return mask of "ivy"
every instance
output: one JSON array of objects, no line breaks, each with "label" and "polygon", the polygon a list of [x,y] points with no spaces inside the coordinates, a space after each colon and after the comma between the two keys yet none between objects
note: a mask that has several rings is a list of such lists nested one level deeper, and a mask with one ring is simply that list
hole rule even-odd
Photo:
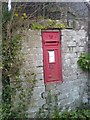
[{"label": "ivy", "polygon": [[[28,73],[29,74],[28,76],[26,72],[24,74],[25,80],[30,82],[31,84],[30,88],[29,89],[25,89],[23,86],[23,81],[20,76],[20,70],[21,70],[24,59],[24,56],[22,52],[22,46],[23,28],[24,20],[27,18],[26,13],[23,13],[20,18],[18,15],[19,14],[13,14],[16,13],[15,10],[13,10],[9,12],[4,8],[3,9],[2,27],[2,64],[0,64],[0,66],[2,69],[2,105],[0,106],[1,108],[1,120],[19,119],[27,119],[27,112],[26,112],[28,108],[28,97],[30,102],[30,100],[35,83],[35,79],[36,79],[35,73],[34,72],[33,77],[34,78],[30,79],[31,73]],[[22,21],[22,22],[19,21],[23,20]],[[17,96],[17,100],[16,98]]]},{"label": "ivy", "polygon": [[54,20],[48,19],[46,24],[45,25],[45,21],[41,23],[37,22],[33,22],[31,26],[31,29],[36,30],[46,29],[51,28],[55,28],[59,29],[57,28],[62,29],[68,28],[67,24],[63,23],[58,23]]},{"label": "ivy", "polygon": [[81,54],[77,62],[81,69],[85,71],[90,71],[90,54],[88,53],[81,53]]},{"label": "ivy", "polygon": [[32,24],[31,29],[36,30],[46,29],[46,27],[45,26],[35,22],[33,23]]},{"label": "ivy", "polygon": [[62,29],[69,27],[65,24],[56,24],[52,27],[57,28],[64,28]]}]

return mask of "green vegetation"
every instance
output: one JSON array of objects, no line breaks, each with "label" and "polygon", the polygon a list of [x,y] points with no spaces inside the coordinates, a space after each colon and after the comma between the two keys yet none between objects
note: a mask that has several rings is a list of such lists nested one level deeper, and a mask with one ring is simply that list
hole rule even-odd
[{"label": "green vegetation", "polygon": [[35,73],[33,73],[33,77],[31,80],[30,77],[32,74],[31,72],[27,73],[25,70],[25,73],[23,75],[25,79],[24,83],[26,81],[30,84],[30,88],[24,88],[23,85],[23,81],[20,76],[20,70],[21,70],[24,59],[24,56],[22,52],[22,44],[23,30],[24,28],[23,23],[26,18],[26,14],[24,12],[23,16],[19,17],[18,16],[15,11],[15,7],[12,11],[8,12],[6,8],[3,7],[3,11],[2,26],[2,63],[0,63],[0,65],[2,68],[2,104],[0,105],[1,119],[1,120],[20,119],[27,119],[28,115],[26,111],[27,111],[28,107],[28,98],[30,103],[30,100],[35,83],[35,79],[36,77]]},{"label": "green vegetation", "polygon": [[47,24],[45,24],[45,20],[43,23],[33,22],[31,26],[31,29],[36,30],[47,29],[51,28],[64,29],[68,27],[67,25],[63,23],[60,23],[56,24],[58,23],[54,20],[48,19],[47,22]]},{"label": "green vegetation", "polygon": [[63,111],[59,110],[57,103],[58,103],[57,95],[55,96],[54,97],[55,102],[54,100],[55,104],[53,107],[53,102],[51,102],[52,100],[51,92],[49,90],[48,94],[46,102],[47,100],[47,106],[48,108],[47,109],[41,108],[39,110],[36,115],[36,117],[37,119],[42,118],[44,118],[56,120],[74,120],[72,119],[79,120],[90,120],[90,110],[85,108],[85,106],[81,108],[77,108],[74,110],[69,110],[67,109]]},{"label": "green vegetation", "polygon": [[52,27],[55,28],[60,28],[64,29],[68,27],[66,24],[56,24]]},{"label": "green vegetation", "polygon": [[36,22],[35,22],[33,23],[32,24],[31,29],[36,30],[46,29],[46,27],[45,26],[40,24]]},{"label": "green vegetation", "polygon": [[78,120],[80,119],[85,120],[89,120],[90,118],[90,110],[73,110],[75,111],[71,111],[67,112],[69,111],[65,111],[61,113],[60,112],[59,118],[63,118],[62,119],[64,118],[66,120],[70,119],[69,120],[75,119]]},{"label": "green vegetation", "polygon": [[65,111],[60,114],[60,118],[65,118],[63,119],[67,120],[70,119],[68,120],[76,119],[77,120],[81,119],[84,120],[82,119],[86,120],[85,119],[89,120],[90,118],[90,110],[75,110],[73,111],[68,111],[70,112]]},{"label": "green vegetation", "polygon": [[81,69],[85,71],[90,71],[90,53],[81,53],[81,54],[78,61],[77,62]]},{"label": "green vegetation", "polygon": [[[25,29],[24,23],[28,16],[24,12],[21,16],[15,11],[15,7],[13,11],[9,12],[4,8],[3,10],[2,27],[2,63],[0,63],[0,67],[2,67],[2,86],[3,84],[2,91],[2,103],[0,106],[1,120],[7,120],[14,119],[18,120],[20,119],[24,120],[28,118],[27,109],[28,111],[28,104],[30,101],[30,97],[31,99],[33,89],[36,81],[36,75],[37,74],[33,73],[33,79],[30,79],[30,75],[31,77],[32,73],[26,73],[24,74],[25,80],[26,81],[31,85],[29,89],[23,87],[23,82],[20,76],[20,70],[21,70],[24,58],[24,56],[22,52],[22,45],[23,29]],[[52,115],[51,95],[52,94],[48,93],[47,103],[48,107],[47,115],[43,109],[40,109],[38,113],[37,114],[37,118],[51,118],[56,119],[62,118],[69,119],[73,118],[77,119],[80,118],[89,120],[90,118],[90,111],[88,110],[79,110],[67,112],[68,111],[60,113],[56,104],[54,107],[53,113]],[[65,28],[68,26],[64,24],[55,24],[57,23],[53,20],[48,20],[47,25],[41,24],[37,22],[32,23],[31,28],[32,29],[36,30],[52,28]],[[78,61],[78,63],[81,68],[85,70],[90,70],[90,55],[85,53],[81,55]],[[57,97],[55,97],[55,100],[57,104]]]},{"label": "green vegetation", "polygon": [[[54,120],[54,119],[57,120],[74,120],[72,119],[78,120],[82,120],[80,119],[85,120],[90,120],[90,110],[82,109],[84,110],[74,110],[59,112],[60,111],[56,108],[55,107],[54,112],[50,118],[51,118]],[[36,118],[49,118],[47,115],[45,117],[45,112],[42,110],[40,110],[38,114],[39,117]],[[41,112],[42,111],[44,112]]]},{"label": "green vegetation", "polygon": [[[26,108],[25,102],[23,98],[24,98],[25,94],[21,84],[21,80],[19,76],[19,72],[22,64],[23,57],[21,52],[22,42],[22,38],[21,34],[17,34],[15,29],[14,27],[14,23],[12,25],[11,17],[12,19],[13,13],[11,12],[7,12],[7,10],[3,10],[3,20],[2,29],[3,27],[2,34],[2,67],[3,65],[2,74],[2,82],[3,86],[2,91],[2,104],[1,108],[2,108],[1,120],[7,120],[11,118],[16,117],[25,116],[26,118],[26,113],[22,114],[22,110],[23,112]],[[19,97],[19,102],[17,107],[16,108],[15,110],[14,105],[12,98],[15,97],[17,90],[20,92]],[[12,86],[11,81],[14,82],[15,85]],[[13,23],[14,21],[15,22],[14,20],[13,18]]]}]

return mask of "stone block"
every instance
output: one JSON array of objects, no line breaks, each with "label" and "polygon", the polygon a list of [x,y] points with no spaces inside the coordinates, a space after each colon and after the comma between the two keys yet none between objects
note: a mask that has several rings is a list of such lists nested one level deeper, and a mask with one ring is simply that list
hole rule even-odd
[{"label": "stone block", "polygon": [[41,53],[37,54],[36,54],[35,58],[36,56],[36,60],[43,60],[43,54],[39,54]]},{"label": "stone block", "polygon": [[[29,109],[28,109],[27,113],[30,115],[30,112],[32,114],[38,111],[39,109],[39,107],[33,107]],[[32,116],[30,116],[30,117],[31,117]]]},{"label": "stone block", "polygon": [[43,61],[42,60],[38,60],[38,58],[35,62],[35,66],[38,67],[39,66],[43,66]]},{"label": "stone block", "polygon": [[58,105],[63,107],[69,104],[69,105],[74,102],[74,100],[70,98],[65,99],[61,100],[58,102]]},{"label": "stone block", "polygon": [[69,93],[64,93],[66,94],[60,94],[58,97],[58,101],[60,101],[69,97]]},{"label": "stone block", "polygon": [[35,87],[38,87],[43,86],[45,88],[44,84],[45,86],[44,81],[45,80],[37,80],[36,85],[35,83]]},{"label": "stone block", "polygon": [[88,79],[88,75],[84,73],[79,73],[79,71],[77,72],[78,74],[77,75],[78,79],[81,79],[79,80],[84,79],[87,81]]},{"label": "stone block", "polygon": [[37,67],[35,71],[37,75],[38,74],[43,74],[43,67]]},{"label": "stone block", "polygon": [[43,53],[42,46],[38,47],[40,48],[36,48],[36,54],[38,55],[39,54],[43,55]]},{"label": "stone block", "polygon": [[76,89],[77,90],[78,89],[79,91],[79,86],[81,82],[79,81],[81,80],[77,80],[73,81],[64,81],[61,85],[57,85],[57,89],[60,90],[61,95],[62,94],[64,94],[71,91]]},{"label": "stone block", "polygon": [[44,99],[40,99],[34,102],[36,103],[34,104],[38,105],[36,106],[42,108],[43,104],[47,103],[46,102],[46,100]]},{"label": "stone block", "polygon": [[75,53],[65,53],[62,55],[63,59],[64,60],[77,58],[77,54]]},{"label": "stone block", "polygon": [[88,102],[88,97],[87,93],[84,93],[82,100],[82,103],[87,104]]},{"label": "stone block", "polygon": [[44,78],[43,74],[36,74],[36,79],[39,80],[43,80]]},{"label": "stone block", "polygon": [[64,76],[63,75],[63,80],[66,81],[73,81],[77,79],[77,75],[73,75],[72,73],[72,76],[66,76],[68,77]]},{"label": "stone block", "polygon": [[70,41],[71,42],[67,42],[67,46],[71,47],[69,46],[73,47],[76,47],[76,42]]},{"label": "stone block", "polygon": [[78,34],[81,38],[81,39],[85,38],[87,33],[86,32],[85,30],[80,30],[77,32],[77,36]]},{"label": "stone block", "polygon": [[33,97],[32,95],[33,99],[37,100],[40,99],[38,100],[42,99],[41,95],[44,91],[45,93],[45,86],[41,85],[42,86],[35,87],[33,93]]},{"label": "stone block", "polygon": [[80,99],[78,91],[73,91],[68,93],[64,96],[59,97],[59,100],[58,101],[60,105],[65,105],[73,102],[79,99]]}]

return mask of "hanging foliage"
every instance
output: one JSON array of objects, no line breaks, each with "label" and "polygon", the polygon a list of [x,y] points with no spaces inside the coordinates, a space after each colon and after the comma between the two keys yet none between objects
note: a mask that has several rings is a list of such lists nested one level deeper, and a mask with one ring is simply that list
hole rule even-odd
[{"label": "hanging foliage", "polygon": [[90,71],[90,54],[88,53],[82,53],[80,56],[78,61],[77,62],[81,69],[85,71]]}]

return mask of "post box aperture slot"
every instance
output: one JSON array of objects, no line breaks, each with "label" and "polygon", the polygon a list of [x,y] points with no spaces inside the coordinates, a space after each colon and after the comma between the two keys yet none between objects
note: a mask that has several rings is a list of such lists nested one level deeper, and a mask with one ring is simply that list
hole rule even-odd
[{"label": "post box aperture slot", "polygon": [[53,50],[48,50],[48,53],[49,63],[54,63],[55,61],[55,51]]},{"label": "post box aperture slot", "polygon": [[45,45],[56,45],[60,42],[56,41],[45,41],[45,43],[44,41]]}]

